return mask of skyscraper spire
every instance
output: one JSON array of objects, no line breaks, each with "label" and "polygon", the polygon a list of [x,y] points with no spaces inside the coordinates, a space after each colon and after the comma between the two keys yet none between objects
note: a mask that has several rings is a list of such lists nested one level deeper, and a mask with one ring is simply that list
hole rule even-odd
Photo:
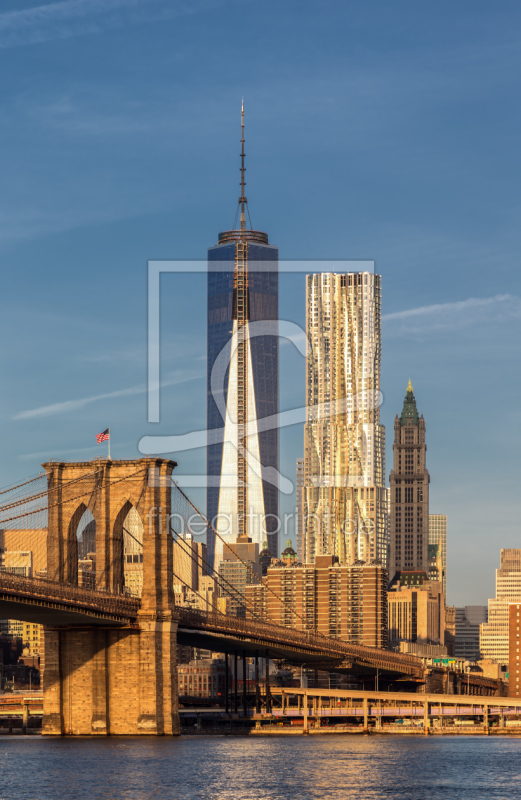
[{"label": "skyscraper spire", "polygon": [[240,217],[240,230],[246,230],[245,205],[247,205],[247,199],[245,195],[245,165],[244,167],[245,159],[245,154],[244,147],[245,143],[244,132],[244,100],[242,100],[241,113],[241,166],[240,170],[241,174],[241,179],[240,183],[241,189],[241,194],[239,200],[241,210]]},{"label": "skyscraper spire", "polygon": [[[219,244],[231,241],[251,241],[268,245],[268,237],[265,232],[253,230],[251,218],[249,210],[248,201],[245,192],[246,181],[245,180],[245,165],[244,100],[242,100],[241,109],[241,149],[240,184],[241,190],[236,209],[232,229],[227,231],[223,231],[219,233]],[[248,226],[246,220],[246,214],[248,218]]]},{"label": "skyscraper spire", "polygon": [[416,401],[413,392],[413,388],[411,380],[409,380],[404,401],[402,413],[400,419],[401,425],[405,425],[409,424],[418,425],[419,419],[419,415],[417,410]]}]

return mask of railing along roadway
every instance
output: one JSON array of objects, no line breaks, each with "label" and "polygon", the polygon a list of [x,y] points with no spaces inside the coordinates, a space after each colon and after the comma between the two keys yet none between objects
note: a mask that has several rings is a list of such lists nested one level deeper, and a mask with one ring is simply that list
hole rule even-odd
[{"label": "railing along roadway", "polygon": [[139,599],[122,596],[98,590],[92,590],[79,587],[45,578],[20,576],[7,572],[0,572],[0,593],[6,593],[21,597],[33,598],[43,601],[63,603],[76,608],[81,608],[129,619],[136,618],[140,605]]},{"label": "railing along roadway", "polygon": [[422,670],[422,663],[420,659],[413,656],[348,643],[308,631],[300,631],[257,620],[249,620],[211,612],[207,612],[177,607],[176,614],[180,623],[192,627],[224,633],[236,633],[240,635],[263,639],[281,644],[289,644],[323,654],[332,659],[355,660],[371,666],[377,662],[385,662],[387,668],[418,675]]}]

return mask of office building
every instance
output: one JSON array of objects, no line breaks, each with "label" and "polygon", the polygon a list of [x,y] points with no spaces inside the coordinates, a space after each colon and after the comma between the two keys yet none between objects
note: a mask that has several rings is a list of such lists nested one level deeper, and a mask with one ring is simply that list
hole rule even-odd
[{"label": "office building", "polygon": [[[0,533],[0,569],[4,571],[10,571],[14,569],[20,574],[24,574],[28,576],[45,576],[47,564],[47,529],[2,529]],[[21,573],[16,567],[21,568]]]},{"label": "office building", "polygon": [[[124,583],[126,592],[136,597],[141,597],[143,585],[143,538],[144,528],[140,517],[136,509],[132,507],[126,517],[123,524],[123,550],[124,572]],[[94,553],[94,576],[95,574],[95,551]],[[94,541],[94,552],[95,550],[95,539]]]},{"label": "office building", "polygon": [[245,607],[246,603],[246,586],[260,581],[262,577],[262,567],[259,560],[259,545],[250,538],[243,536],[237,538],[237,542],[224,549],[222,560],[219,565],[220,585],[220,593],[222,597],[228,598],[228,613],[242,617],[246,615]]},{"label": "office building", "polygon": [[189,534],[185,534],[184,536],[180,535],[174,540],[173,555],[174,586],[183,585],[194,591],[198,591],[201,578],[208,573],[207,564],[207,547],[204,543],[198,542]]},{"label": "office building", "polygon": [[390,530],[391,536],[389,574],[392,582],[398,579],[402,571],[423,571],[427,575],[429,571],[428,545],[429,537],[429,474],[426,467],[426,430],[423,415],[419,415],[411,381],[409,381],[401,415],[396,417],[394,425],[393,468],[390,474],[390,487],[391,501]]},{"label": "office building", "polygon": [[306,420],[304,430],[303,543],[302,562],[312,565],[318,556],[329,555],[337,557],[340,564],[351,564],[358,560],[368,562],[376,559],[385,564],[387,557],[387,491],[385,485],[385,451],[384,430],[379,416],[381,338],[381,293],[380,276],[367,272],[341,274],[328,273],[308,275],[306,281],[306,329],[310,347],[306,361]]},{"label": "office building", "polygon": [[445,607],[445,646],[447,649],[447,653],[450,658],[455,656],[456,621],[456,606],[446,606]]},{"label": "office building", "polygon": [[429,527],[428,542],[429,546],[434,545],[438,545],[438,553],[441,558],[442,572],[441,576],[445,598],[446,599],[447,560],[447,516],[443,514],[429,514]]},{"label": "office building", "polygon": [[272,556],[268,548],[268,543],[264,541],[263,548],[259,554],[259,562],[261,566],[262,576],[265,576],[269,567],[279,563],[279,559]]},{"label": "office building", "polygon": [[432,544],[428,543],[428,566],[427,573],[429,580],[438,582],[443,586],[443,579],[444,573],[442,561],[441,548],[440,543]]},{"label": "office building", "polygon": [[43,653],[43,644],[44,630],[42,625],[34,623],[23,622],[23,628],[22,639],[24,648],[28,649],[27,655],[31,656],[35,656]]},{"label": "office building", "polygon": [[482,659],[493,661],[501,665],[507,665],[509,661],[509,603],[521,603],[521,549],[502,549],[500,557],[500,568],[496,570],[496,597],[488,600],[488,621],[481,625],[480,638],[480,651]]},{"label": "office building", "polygon": [[5,619],[0,619],[0,633],[5,636],[8,636],[14,639],[18,638],[23,641],[24,631],[24,627],[25,623],[21,621],[17,620]]},{"label": "office building", "polygon": [[196,660],[177,665],[178,679],[178,690],[179,696],[188,697],[200,697],[213,698],[224,697],[225,691],[225,663],[223,659],[215,659],[209,658]]},{"label": "office building", "polygon": [[381,564],[358,562],[352,565],[339,564],[337,556],[324,555],[317,556],[313,565],[277,566],[269,568],[261,584],[246,587],[248,615],[296,630],[315,630],[327,636],[371,647],[385,648],[387,641],[387,572]]},{"label": "office building", "polygon": [[444,597],[441,584],[420,578],[407,584],[398,586],[392,591],[388,591],[388,635],[389,645],[394,648],[399,648],[400,642],[407,642],[445,646],[445,610]]},{"label": "office building", "polygon": [[455,637],[454,654],[456,658],[466,660],[472,662],[476,662],[480,660],[480,626],[487,621],[487,606],[466,606],[464,607],[455,609]]},{"label": "office building", "polygon": [[[245,193],[244,142],[244,111],[242,117],[241,192],[238,211],[239,226],[219,234],[218,244],[208,250],[207,415],[207,516],[212,526],[227,543],[234,543],[238,536],[246,536],[261,545],[267,539],[271,555],[278,556],[278,431],[276,419],[264,429],[260,420],[278,415],[278,248],[269,244],[267,234],[247,227],[246,216],[249,212]],[[209,562],[217,569],[223,558],[223,544],[209,527],[207,540]]]},{"label": "office building", "polygon": [[[78,524],[77,532],[78,552],[78,560],[88,559],[90,555],[96,552],[96,524],[90,512],[86,511]],[[139,518],[135,509],[130,510],[135,513],[128,515],[124,523],[124,528],[126,527],[130,517],[134,522],[136,516]]]},{"label": "office building", "polygon": [[14,574],[26,577],[33,577],[33,556],[32,551],[4,551],[1,556],[0,563],[0,571]]},{"label": "office building", "polygon": [[[46,574],[47,538],[47,529],[19,530],[0,530],[0,572],[7,572],[26,577],[42,577]],[[0,633],[14,640],[20,639],[24,648],[28,649],[27,656],[36,656],[43,652],[43,643],[44,631],[42,625],[17,620],[5,619],[0,619]],[[20,549],[23,543],[24,549]]]},{"label": "office building", "polygon": [[174,593],[176,606],[209,612],[221,611],[226,612],[225,604],[220,601],[217,580],[208,574],[207,563],[207,548],[205,543],[196,542],[190,534],[183,535],[178,535],[174,541],[173,550]]},{"label": "office building", "polygon": [[304,458],[297,458],[296,463],[296,524],[295,522],[296,532],[297,556],[299,562],[303,562],[303,497],[304,475]]},{"label": "office building", "polygon": [[521,609],[521,602],[509,604],[509,659],[508,663],[509,675],[509,697],[520,697],[520,653],[521,619],[520,615]]}]

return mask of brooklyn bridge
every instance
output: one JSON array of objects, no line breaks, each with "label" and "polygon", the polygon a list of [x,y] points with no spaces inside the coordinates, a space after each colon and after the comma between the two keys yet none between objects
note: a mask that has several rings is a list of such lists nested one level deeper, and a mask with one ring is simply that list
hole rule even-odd
[{"label": "brooklyn bridge", "polygon": [[[190,580],[191,560],[200,562],[194,566],[215,577],[219,594],[234,596],[244,606],[245,598],[188,546],[181,532],[182,521],[197,517],[200,531],[210,524],[173,480],[174,461],[148,457],[135,460],[96,459],[90,462],[49,461],[43,465],[45,472],[25,482],[3,490],[0,508],[0,545],[5,556],[11,554],[0,571],[0,617],[44,624],[43,693],[43,733],[59,735],[178,734],[177,648],[179,644],[216,651],[228,655],[279,660],[286,663],[354,675],[363,680],[398,680],[413,691],[424,685],[426,669],[420,658],[345,642],[313,631],[282,627],[244,607],[242,617],[223,612],[215,601],[202,600],[197,609],[176,604],[175,587],[193,588]],[[473,693],[496,694],[497,687],[494,681],[472,677]],[[86,580],[82,566],[88,549],[95,554],[95,568]],[[129,559],[140,580],[132,586],[125,568]],[[266,672],[265,711],[269,711],[269,676]],[[471,692],[470,680],[459,682],[460,690]]]}]

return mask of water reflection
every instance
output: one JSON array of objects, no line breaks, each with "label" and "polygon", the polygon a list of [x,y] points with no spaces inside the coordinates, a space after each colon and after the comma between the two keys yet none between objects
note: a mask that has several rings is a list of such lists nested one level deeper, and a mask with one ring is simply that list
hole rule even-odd
[{"label": "water reflection", "polygon": [[164,800],[297,800],[341,800],[355,797],[361,800],[424,800],[479,800],[483,799],[504,800],[521,797],[521,737],[492,738],[468,736],[424,739],[420,737],[329,735],[322,737],[287,737],[257,738],[201,736],[176,739],[60,739],[33,737],[0,739],[1,775],[1,798],[18,798],[22,800]]}]

